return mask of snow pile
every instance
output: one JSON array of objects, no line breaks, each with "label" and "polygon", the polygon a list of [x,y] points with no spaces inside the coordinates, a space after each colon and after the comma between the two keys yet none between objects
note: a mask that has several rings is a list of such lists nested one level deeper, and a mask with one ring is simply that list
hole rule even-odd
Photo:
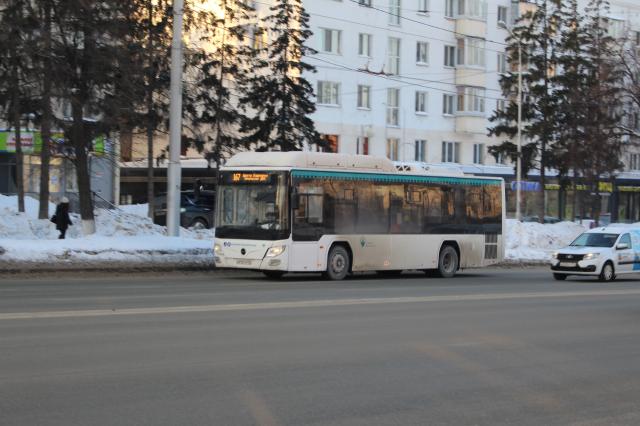
[{"label": "snow pile", "polygon": [[148,202],[143,204],[119,205],[119,209],[126,213],[143,217],[148,217]]},{"label": "snow pile", "polygon": [[580,234],[586,230],[582,225],[571,222],[564,222],[553,224],[543,224],[532,222],[520,222],[513,219],[507,220],[505,236],[506,246],[506,259],[512,261],[516,260],[523,261],[549,261],[551,255],[554,251],[567,245],[573,241]]},{"label": "snow pile", "polygon": [[[29,197],[25,197],[25,213],[17,213],[17,197],[0,195],[0,269],[4,261],[8,264],[12,262],[57,263],[95,263],[116,261],[132,264],[152,264],[169,262],[180,264],[210,264],[212,260],[213,230],[193,230],[181,229],[181,236],[176,238],[166,237],[166,227],[154,225],[149,218],[121,210],[111,210],[97,209],[96,214],[96,235],[82,236],[81,221],[78,215],[71,214],[72,225],[67,232],[67,239],[59,240],[55,225],[47,219],[42,220],[38,219],[38,201]],[[55,212],[55,204],[49,204],[49,217]]]}]

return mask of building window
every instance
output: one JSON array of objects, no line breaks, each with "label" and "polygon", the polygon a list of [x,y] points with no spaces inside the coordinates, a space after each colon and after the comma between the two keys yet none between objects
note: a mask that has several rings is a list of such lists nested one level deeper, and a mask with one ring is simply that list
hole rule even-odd
[{"label": "building window", "polygon": [[497,56],[497,72],[501,74],[506,74],[508,70],[507,65],[507,57],[505,53],[498,53]]},{"label": "building window", "polygon": [[253,29],[252,46],[253,50],[262,50],[267,44],[267,33],[261,28],[257,27]]},{"label": "building window", "polygon": [[322,81],[318,81],[317,100],[317,104],[323,105],[327,105],[340,106],[340,83],[336,82]]},{"label": "building window", "polygon": [[418,0],[418,8],[417,12],[420,14],[426,14],[429,12],[430,8],[430,0]]},{"label": "building window", "polygon": [[362,6],[371,7],[372,3],[371,0],[358,0],[358,3]]},{"label": "building window", "polygon": [[322,152],[337,153],[339,152],[339,135],[329,135],[325,134],[320,136],[322,141],[323,139],[325,147],[317,149]]},{"label": "building window", "polygon": [[417,140],[415,141],[414,160],[417,161],[422,162],[426,162],[427,154],[427,141],[425,140]]},{"label": "building window", "polygon": [[612,38],[617,39],[624,37],[625,33],[625,21],[622,20],[609,18],[608,21],[608,33]]},{"label": "building window", "polygon": [[399,139],[395,138],[388,138],[387,140],[386,151],[387,158],[388,158],[393,161],[398,161],[399,143]]},{"label": "building window", "polygon": [[502,113],[506,112],[506,101],[502,99],[498,99],[496,102],[496,110],[498,113]]},{"label": "building window", "polygon": [[455,16],[455,4],[456,0],[444,0],[445,4],[445,17],[452,18],[456,17]]},{"label": "building window", "polygon": [[504,6],[498,6],[497,13],[497,25],[502,28],[506,28],[507,27],[508,19],[508,8]]},{"label": "building window", "polygon": [[460,144],[459,142],[442,142],[442,162],[456,163],[460,162],[459,156]]},{"label": "building window", "polygon": [[369,155],[369,138],[367,137],[358,137],[357,140],[357,152],[355,153],[362,155]]},{"label": "building window", "polygon": [[395,88],[387,88],[387,112],[386,121],[387,125],[394,126],[399,126],[399,95],[400,90]]},{"label": "building window", "polygon": [[485,104],[484,89],[472,87],[463,87],[459,89],[457,107],[457,112],[480,113],[485,113]]},{"label": "building window", "polygon": [[428,65],[429,61],[428,56],[429,58],[429,43],[425,42],[417,42],[416,47],[416,63],[420,65]]},{"label": "building window", "polygon": [[456,63],[455,56],[456,58],[456,48],[455,46],[445,45],[444,48],[444,66],[447,67],[455,67]]},{"label": "building window", "polygon": [[398,38],[390,37],[388,41],[388,68],[387,72],[390,74],[395,75],[399,74],[400,70],[400,46],[401,40]]},{"label": "building window", "polygon": [[479,67],[485,67],[486,65],[484,40],[472,38],[458,39],[457,62],[460,65]]},{"label": "building window", "polygon": [[630,160],[629,169],[632,170],[640,170],[640,154],[630,154]]},{"label": "building window", "polygon": [[455,111],[455,96],[450,94],[443,94],[443,114],[446,115],[453,115]]},{"label": "building window", "polygon": [[357,107],[364,109],[370,109],[370,93],[371,89],[370,86],[358,85]]},{"label": "building window", "polygon": [[326,53],[341,54],[341,31],[333,29],[326,29],[322,28],[321,31],[322,40],[321,51]]},{"label": "building window", "polygon": [[400,25],[401,15],[401,0],[389,0],[389,24],[394,25]]},{"label": "building window", "polygon": [[428,92],[419,91],[415,93],[415,113],[420,114],[426,115],[428,112]]},{"label": "building window", "polygon": [[358,53],[360,56],[371,57],[372,41],[372,34],[359,33],[359,38]]},{"label": "building window", "polygon": [[483,144],[474,144],[474,150],[473,163],[476,164],[484,164],[485,160],[485,145]]},{"label": "building window", "polygon": [[458,15],[470,18],[483,20],[487,20],[488,9],[487,2],[483,0],[458,0]]}]

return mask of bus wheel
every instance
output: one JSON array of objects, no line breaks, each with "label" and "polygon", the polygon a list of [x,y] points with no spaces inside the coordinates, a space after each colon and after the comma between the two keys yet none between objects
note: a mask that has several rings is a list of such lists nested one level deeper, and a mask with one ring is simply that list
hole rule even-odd
[{"label": "bus wheel", "polygon": [[350,257],[348,251],[343,246],[337,245],[332,247],[329,253],[327,261],[327,271],[323,274],[326,279],[333,280],[341,280],[345,278],[349,271],[350,267]]},{"label": "bus wheel", "polygon": [[270,279],[278,279],[282,277],[285,273],[284,271],[266,270],[264,270],[262,271],[265,276]]},{"label": "bus wheel", "polygon": [[449,245],[445,245],[440,252],[438,266],[438,276],[445,278],[449,278],[453,277],[458,269],[459,263],[459,258],[457,252],[453,246]]}]

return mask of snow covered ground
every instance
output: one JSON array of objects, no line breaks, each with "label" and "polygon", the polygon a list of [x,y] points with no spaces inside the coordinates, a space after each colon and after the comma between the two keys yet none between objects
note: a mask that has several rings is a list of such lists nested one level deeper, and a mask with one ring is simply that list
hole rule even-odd
[{"label": "snow covered ground", "polygon": [[569,244],[581,233],[585,231],[585,226],[571,222],[564,222],[553,224],[543,224],[531,222],[520,222],[513,219],[507,220],[505,237],[506,245],[506,250],[505,257],[507,261],[514,262],[543,262],[550,261],[552,253],[556,250]]},{"label": "snow covered ground", "polygon": [[[50,221],[38,219],[38,201],[29,197],[25,197],[25,213],[17,213],[17,200],[15,196],[9,197],[0,195],[0,267],[13,264],[28,263],[41,265],[70,264],[84,264],[95,266],[101,263],[107,265],[115,263],[148,266],[160,265],[164,263],[175,265],[210,265],[212,261],[213,230],[193,230],[181,229],[181,237],[166,237],[166,228],[153,224],[151,220],[141,213],[144,208],[138,208],[133,214],[123,210],[96,210],[96,234],[89,236],[82,236],[80,218],[76,215],[71,215],[73,225],[69,228],[66,240],[58,240],[58,232]],[[49,217],[55,212],[55,204],[49,204]]]},{"label": "snow covered ground", "polygon": [[[26,197],[26,213],[17,213],[17,198],[0,195],[0,269],[5,265],[18,264],[51,265],[92,265],[108,264],[153,266],[167,263],[181,265],[212,265],[213,230],[182,230],[179,238],[165,236],[166,228],[154,224],[146,216],[147,204],[124,206],[119,210],[97,210],[96,221],[97,234],[89,236],[82,235],[79,217],[72,214],[73,226],[67,231],[67,240],[57,240],[58,234],[50,220],[37,220],[38,200]],[[509,262],[545,262],[553,251],[569,243],[584,230],[582,225],[569,222],[554,224],[523,223],[508,219],[505,236],[506,246],[506,257]],[[49,217],[55,212],[55,204],[49,204]]]}]

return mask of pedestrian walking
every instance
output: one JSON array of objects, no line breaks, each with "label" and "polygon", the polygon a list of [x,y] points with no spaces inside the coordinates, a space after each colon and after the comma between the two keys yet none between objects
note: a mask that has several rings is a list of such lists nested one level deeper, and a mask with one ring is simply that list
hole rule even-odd
[{"label": "pedestrian walking", "polygon": [[57,205],[55,214],[51,219],[52,222],[56,224],[56,228],[60,233],[59,239],[65,239],[66,233],[68,227],[73,225],[70,218],[69,213],[69,199],[66,197],[62,197],[61,202]]}]

